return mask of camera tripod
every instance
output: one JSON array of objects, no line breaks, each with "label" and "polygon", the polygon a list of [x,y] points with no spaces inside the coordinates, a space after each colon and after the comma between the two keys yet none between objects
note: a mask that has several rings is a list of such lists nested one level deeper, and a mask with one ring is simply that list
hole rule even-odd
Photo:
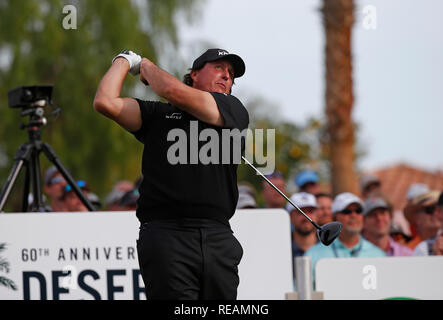
[{"label": "camera tripod", "polygon": [[[26,168],[25,181],[24,185],[21,212],[28,212],[28,196],[31,185],[33,198],[32,206],[29,211],[38,212],[43,212],[48,211],[44,204],[41,184],[40,161],[39,156],[42,151],[45,154],[48,160],[53,163],[89,211],[95,211],[94,207],[86,197],[59,159],[50,145],[41,141],[41,127],[46,124],[46,118],[43,117],[44,111],[43,107],[47,104],[47,99],[41,99],[31,104],[21,112],[22,117],[28,115],[31,117],[29,123],[21,125],[21,129],[27,129],[28,133],[29,141],[19,147],[15,157],[13,166],[0,195],[0,212],[3,212],[4,207],[23,166]],[[30,95],[35,88],[40,89],[40,87],[21,87],[14,90],[10,91],[10,99],[12,94],[22,94],[23,89],[26,94]],[[29,92],[26,92],[28,88]]]}]

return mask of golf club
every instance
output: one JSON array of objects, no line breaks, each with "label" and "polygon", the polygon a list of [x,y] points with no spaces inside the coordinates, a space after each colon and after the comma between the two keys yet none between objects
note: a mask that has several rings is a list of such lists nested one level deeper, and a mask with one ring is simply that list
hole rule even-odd
[{"label": "golf club", "polygon": [[254,166],[242,155],[242,159],[250,166],[263,178],[277,191],[293,206],[306,218],[317,228],[317,237],[323,244],[327,246],[331,244],[336,238],[340,233],[342,229],[342,224],[336,221],[328,223],[322,226],[320,226],[315,222],[308,216],[295,204],[284,194],[268,179]]}]

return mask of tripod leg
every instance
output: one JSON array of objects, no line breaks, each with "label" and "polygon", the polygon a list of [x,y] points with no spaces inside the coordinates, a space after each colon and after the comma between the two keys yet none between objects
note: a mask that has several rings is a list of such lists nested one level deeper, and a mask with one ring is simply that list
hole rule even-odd
[{"label": "tripod leg", "polygon": [[31,211],[33,210],[29,210],[28,195],[29,195],[30,185],[30,173],[29,162],[27,162],[26,165],[25,177],[25,181],[23,190],[22,203],[22,208],[21,212],[24,212]]},{"label": "tripod leg", "polygon": [[66,180],[80,199],[84,205],[88,208],[89,211],[96,211],[94,207],[81,190],[77,185],[74,180],[58,158],[54,151],[48,143],[42,143],[42,149],[47,157],[49,161],[53,163],[61,173]]},{"label": "tripod leg", "polygon": [[7,180],[2,190],[0,197],[0,212],[2,212],[7,200],[25,161],[29,161],[29,159],[32,153],[32,145],[27,143],[21,146],[18,151],[15,157],[15,161]]},{"label": "tripod leg", "polygon": [[0,196],[0,212],[2,212],[8,198],[15,182],[22,167],[24,162],[23,160],[20,160],[15,163],[5,184],[2,190],[2,192]]},{"label": "tripod leg", "polygon": [[31,177],[33,194],[33,207],[32,211],[42,212],[46,212],[43,202],[41,184],[41,174],[40,170],[39,151],[35,148],[33,151],[33,155],[31,158],[29,169],[30,168]]}]

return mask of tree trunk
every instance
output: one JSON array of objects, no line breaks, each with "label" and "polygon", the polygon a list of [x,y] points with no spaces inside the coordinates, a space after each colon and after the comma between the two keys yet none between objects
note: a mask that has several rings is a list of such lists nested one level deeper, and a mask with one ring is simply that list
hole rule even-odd
[{"label": "tree trunk", "polygon": [[322,12],[326,38],[326,104],[327,126],[329,141],[329,151],[331,170],[331,179],[332,193],[335,195],[342,192],[351,192],[359,195],[358,183],[354,165],[355,154],[354,149],[354,126],[351,116],[353,101],[352,67],[351,52],[351,31],[354,20],[354,5],[353,0],[323,0]]}]

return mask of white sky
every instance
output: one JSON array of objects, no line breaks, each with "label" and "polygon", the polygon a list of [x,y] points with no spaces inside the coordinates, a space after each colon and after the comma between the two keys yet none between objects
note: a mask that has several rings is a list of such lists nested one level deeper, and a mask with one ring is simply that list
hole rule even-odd
[{"label": "white sky", "polygon": [[[353,29],[354,105],[354,118],[361,126],[359,141],[369,153],[361,163],[364,170],[370,170],[402,162],[429,170],[443,169],[443,135],[440,123],[443,118],[443,0],[374,0],[370,1],[354,0],[357,6],[356,21]],[[237,0],[206,0],[199,22],[181,29],[182,45],[181,50],[190,63],[201,52],[195,52],[194,41],[205,41],[239,55],[246,61],[246,75],[236,80],[235,94],[241,99],[258,94],[278,105],[283,116],[297,123],[302,123],[311,116],[322,116],[324,105],[324,39],[321,15],[317,9],[321,7],[321,0],[257,0],[253,1]],[[362,9],[368,4],[376,7],[376,30],[364,28],[363,21],[365,17]]]}]

